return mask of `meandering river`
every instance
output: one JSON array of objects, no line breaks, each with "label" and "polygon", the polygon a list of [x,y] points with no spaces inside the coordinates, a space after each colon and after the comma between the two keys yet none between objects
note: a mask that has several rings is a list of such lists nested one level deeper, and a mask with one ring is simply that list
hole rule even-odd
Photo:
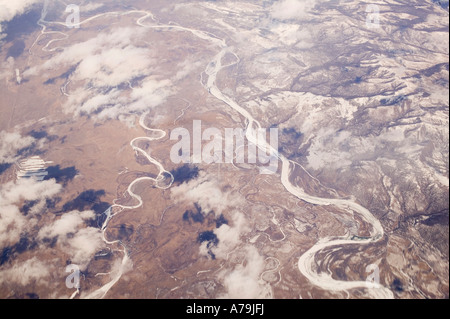
[{"label": "meandering river", "polygon": [[[261,128],[260,123],[245,109],[225,94],[217,87],[216,80],[219,73],[224,69],[240,62],[238,55],[226,44],[226,40],[220,38],[209,32],[171,24],[167,25],[158,24],[150,11],[128,11],[126,12],[111,12],[100,14],[80,22],[80,25],[107,15],[122,15],[137,14],[142,15],[136,21],[137,25],[150,29],[157,29],[167,32],[188,32],[201,39],[208,41],[217,47],[218,52],[214,59],[208,63],[204,72],[207,76],[206,83],[201,83],[213,96],[224,103],[244,117],[247,123],[246,134],[248,141],[270,154],[277,157],[281,166],[281,182],[289,193],[301,200],[311,204],[325,206],[332,206],[351,214],[356,214],[371,226],[370,237],[363,239],[353,239],[349,237],[331,237],[323,238],[298,258],[298,270],[313,284],[323,289],[333,291],[345,291],[356,288],[366,288],[369,296],[375,298],[394,298],[391,290],[379,284],[374,284],[369,288],[366,281],[346,281],[336,280],[328,273],[316,272],[315,261],[317,254],[325,249],[332,247],[338,248],[348,245],[369,245],[379,241],[384,237],[384,232],[380,223],[369,210],[352,200],[324,198],[318,197],[308,194],[302,189],[291,181],[291,176],[296,163],[289,160],[265,141],[257,138],[257,129]],[[156,187],[163,189],[169,189],[173,182],[173,176],[164,168],[162,164],[137,145],[139,141],[155,141],[166,137],[166,131],[147,127],[145,121],[147,114],[140,116],[140,126],[147,131],[159,134],[159,137],[139,137],[131,141],[130,145],[135,152],[144,156],[151,163],[159,168],[159,174],[156,178],[146,177],[137,178],[129,186],[127,191],[136,204],[129,206],[114,204],[105,212],[106,218],[102,228],[104,241],[108,245],[122,245],[124,256],[111,281],[100,288],[83,297],[88,298],[104,298],[108,292],[120,279],[123,273],[129,266],[130,260],[126,249],[120,241],[109,241],[106,237],[106,233],[110,220],[117,214],[124,210],[137,209],[143,205],[141,197],[133,192],[135,185],[143,181],[153,181]],[[223,58],[227,53],[232,54],[236,57],[236,61],[227,65],[222,65]],[[65,24],[61,22],[47,22],[42,19],[38,22],[43,28],[41,34],[51,33],[46,31],[46,24]],[[57,40],[52,40],[42,49],[46,50],[49,45]],[[150,18],[154,21],[150,24],[144,23]],[[67,35],[61,32],[57,32],[63,35],[62,39],[66,39]],[[165,186],[158,185],[165,180]],[[167,182],[169,176],[171,181]]]}]

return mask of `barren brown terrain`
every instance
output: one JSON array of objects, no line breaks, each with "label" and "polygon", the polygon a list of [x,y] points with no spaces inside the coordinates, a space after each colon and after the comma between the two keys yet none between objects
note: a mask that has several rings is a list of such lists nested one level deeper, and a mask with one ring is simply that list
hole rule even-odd
[{"label": "barren brown terrain", "polygon": [[[315,298],[449,298],[448,131],[448,10],[431,1],[381,1],[380,25],[376,29],[367,27],[365,6],[357,1],[310,1],[311,7],[302,0],[259,1],[73,1],[80,9],[80,23],[70,29],[65,22],[68,14],[62,2],[35,1],[10,18],[0,4],[0,233],[0,298],[131,298],[160,299],[273,298],[282,299]],[[232,163],[175,163],[171,153],[179,140],[170,137],[179,127],[190,132],[190,148],[195,144],[194,121],[201,121],[202,129],[217,128],[223,138],[229,128],[243,130],[246,151],[254,142],[249,138],[254,127],[279,129],[275,174],[261,174],[264,163],[239,163],[235,157]],[[34,156],[44,159],[48,174],[44,181],[18,179],[19,162]],[[69,264],[80,268],[80,287],[67,287]],[[375,266],[379,278],[374,287],[366,285]],[[225,158],[225,148],[214,154]]]}]

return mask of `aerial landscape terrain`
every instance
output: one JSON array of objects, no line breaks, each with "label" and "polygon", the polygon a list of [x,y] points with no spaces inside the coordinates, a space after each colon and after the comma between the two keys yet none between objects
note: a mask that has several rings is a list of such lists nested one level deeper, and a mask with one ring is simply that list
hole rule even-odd
[{"label": "aerial landscape terrain", "polygon": [[246,0],[242,1],[222,0],[70,0],[0,0],[0,299],[449,299],[449,2],[444,0]]}]

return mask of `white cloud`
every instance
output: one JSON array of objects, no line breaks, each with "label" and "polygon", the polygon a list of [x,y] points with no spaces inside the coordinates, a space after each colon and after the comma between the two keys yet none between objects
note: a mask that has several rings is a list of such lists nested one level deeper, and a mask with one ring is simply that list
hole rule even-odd
[{"label": "white cloud", "polygon": [[[25,235],[38,241],[39,245],[34,252],[35,256],[47,249],[55,250],[52,254],[69,257],[73,263],[79,266],[81,270],[85,270],[88,265],[98,251],[105,247],[101,230],[93,227],[86,227],[86,222],[95,218],[95,213],[91,211],[73,211],[58,217],[54,215],[47,216],[45,226],[41,223],[43,214],[46,208],[46,199],[51,198],[60,192],[62,187],[53,180],[39,182],[32,179],[24,179],[17,181],[12,181],[0,186],[0,249],[13,246],[20,241],[21,237]],[[5,280],[12,281],[24,286],[48,276],[51,265],[45,265],[35,257],[25,262],[8,264],[3,265],[0,274],[0,281]],[[26,201],[38,201],[26,215],[19,210]],[[57,246],[50,248],[43,244],[43,238],[52,238],[57,236]],[[53,216],[54,221],[49,223],[47,218]]]},{"label": "white cloud", "polygon": [[8,203],[19,203],[22,201],[33,201],[38,199],[42,199],[49,198],[57,194],[61,189],[61,185],[57,184],[54,180],[49,180],[38,182],[32,179],[20,179],[22,180],[7,183],[1,186],[0,191],[0,196],[2,196],[2,199]]},{"label": "white cloud", "polygon": [[282,42],[287,45],[291,45],[296,43],[299,39],[299,31],[300,25],[295,25],[281,24],[271,30],[273,32],[277,34],[281,42]]},{"label": "white cloud", "polygon": [[[163,71],[159,72],[158,52],[148,47],[143,47],[139,44],[146,41],[147,29],[138,27],[122,27],[100,34],[89,40],[71,45],[42,65],[33,67],[24,72],[23,76],[27,78],[59,68],[67,69],[72,66],[77,66],[70,78],[72,91],[68,92],[69,96],[63,107],[65,111],[76,115],[89,114],[98,120],[111,119],[124,119],[129,122],[128,115],[141,113],[164,102],[175,90],[167,75],[162,75]],[[139,84],[133,83],[139,78]],[[132,81],[134,87],[130,88]]]},{"label": "white cloud", "polygon": [[94,258],[95,254],[102,248],[104,248],[104,242],[102,238],[102,234],[100,230],[92,227],[83,228],[76,232],[73,238],[67,239],[69,238],[64,238],[64,246],[68,248],[66,252],[70,254],[72,263],[79,265],[81,270],[85,270],[90,261]]},{"label": "white cloud", "polygon": [[87,4],[86,4],[80,7],[80,11],[83,12],[88,12],[96,10],[103,7],[105,5],[102,3],[96,3],[92,2]]},{"label": "white cloud", "polygon": [[24,137],[17,131],[9,133],[5,131],[0,131],[0,163],[9,163],[13,162],[17,160],[17,152],[22,149],[32,146],[36,141],[33,137],[30,136]]},{"label": "white cloud", "polygon": [[176,201],[184,200],[198,203],[206,213],[213,209],[216,213],[216,216],[227,210],[231,219],[229,224],[224,224],[220,227],[214,230],[214,234],[217,236],[218,242],[217,246],[207,248],[208,242],[203,242],[199,249],[200,255],[208,256],[211,251],[217,259],[228,260],[229,253],[239,250],[244,251],[245,259],[244,263],[233,268],[225,267],[223,271],[219,274],[219,278],[222,282],[227,291],[221,298],[265,298],[270,295],[270,288],[265,282],[260,280],[260,276],[264,268],[264,261],[263,257],[259,255],[258,250],[254,247],[245,243],[242,239],[252,230],[243,212],[239,211],[239,207],[243,206],[244,200],[239,193],[230,191],[224,191],[220,189],[218,181],[213,177],[208,177],[203,171],[198,178],[187,183],[172,188],[172,199]]},{"label": "white cloud", "polygon": [[65,48],[58,54],[48,60],[43,64],[31,68],[24,73],[26,75],[36,75],[40,72],[52,70],[56,67],[67,67],[80,63],[75,72],[75,79],[82,80],[92,78],[94,85],[101,86],[115,85],[119,84],[132,76],[144,75],[149,71],[140,69],[146,67],[150,68],[153,60],[150,57],[150,51],[141,47],[133,46],[134,42],[138,43],[145,40],[145,29],[141,28],[122,27],[111,30],[106,33],[101,33],[94,37],[83,42],[75,43]]},{"label": "white cloud", "polygon": [[34,257],[21,263],[16,263],[11,267],[0,272],[0,282],[16,283],[22,286],[26,286],[34,281],[39,285],[46,284],[46,280],[43,279],[50,277],[49,267],[41,261],[36,257]]},{"label": "white cloud", "polygon": [[42,239],[46,237],[51,238],[51,237],[67,235],[69,233],[74,233],[84,224],[85,220],[93,219],[95,216],[94,212],[90,211],[80,212],[76,211],[72,211],[61,216],[61,218],[50,225],[45,226],[40,229],[38,237]]},{"label": "white cloud", "polygon": [[12,245],[19,241],[21,236],[22,232],[26,229],[27,225],[34,225],[36,221],[31,222],[25,217],[21,213],[18,207],[14,205],[8,205],[3,203],[3,200],[0,196],[0,204],[2,208],[0,215],[0,247],[3,248],[7,246]]},{"label": "white cloud", "polygon": [[271,9],[271,14],[273,18],[280,20],[300,19],[306,16],[311,9],[313,9],[317,1],[318,0],[282,0],[276,2]]},{"label": "white cloud", "polygon": [[192,203],[197,203],[202,207],[204,212],[208,213],[209,211],[213,210],[217,217],[225,211],[225,210],[242,206],[244,202],[243,198],[237,192],[231,191],[224,191],[220,188],[219,183],[215,177],[208,177],[206,173],[201,172],[198,178],[187,183],[182,184],[171,189],[173,200],[178,201],[186,200]]},{"label": "white cloud", "polygon": [[255,247],[247,245],[244,249],[245,261],[238,265],[232,270],[227,269],[221,272],[219,276],[222,280],[224,286],[227,292],[219,297],[229,299],[259,299],[266,298],[271,295],[270,290],[270,286],[261,279],[261,274],[264,270],[265,263],[264,258],[260,255]]},{"label": "white cloud", "polygon": [[[24,179],[19,181],[9,182],[0,186],[0,248],[15,244],[19,241],[22,234],[31,229],[37,224],[36,213],[36,209],[29,212],[27,216],[23,215],[19,210],[24,201],[32,201],[45,202],[45,199],[50,198],[60,192],[61,186],[53,180],[38,182],[32,179]],[[37,208],[42,208],[45,206],[37,203]]]},{"label": "white cloud", "polygon": [[203,66],[201,62],[199,61],[195,61],[191,59],[186,59],[186,60],[180,63],[177,67],[178,71],[179,70],[175,76],[175,81],[178,81],[183,79],[198,68]]},{"label": "white cloud", "polygon": [[50,238],[58,236],[57,242],[62,251],[70,255],[72,263],[77,264],[83,271],[94,256],[104,245],[101,230],[96,228],[85,226],[85,221],[95,218],[95,213],[92,211],[87,211],[81,212],[77,211],[73,211],[63,215],[57,220],[55,222],[40,229],[38,236],[39,239]]},{"label": "white cloud", "polygon": [[245,299],[266,298],[271,296],[271,289],[269,285],[260,278],[265,266],[265,262],[263,258],[255,247],[245,243],[242,237],[248,234],[251,230],[245,215],[237,210],[234,210],[231,214],[232,217],[229,225],[225,224],[214,230],[214,234],[217,236],[218,242],[217,246],[208,248],[208,242],[201,243],[199,254],[208,257],[211,251],[217,259],[229,260],[229,254],[235,252],[241,251],[246,258],[241,264],[230,267],[225,266],[223,270],[219,273],[218,278],[222,282],[227,292],[218,297],[230,299]]},{"label": "white cloud", "polygon": [[7,21],[6,22],[11,20],[17,15],[23,14],[32,4],[37,3],[43,1],[41,0],[13,0],[15,1],[7,0],[0,0],[0,23],[3,22]]},{"label": "white cloud", "polygon": [[31,7],[32,5],[43,0],[0,0],[0,41],[4,35],[2,33],[2,23],[7,22],[11,20],[16,16],[25,13],[27,9]]},{"label": "white cloud", "polygon": [[231,226],[224,223],[220,228],[213,230],[219,241],[217,247],[212,248],[212,251],[218,259],[219,258],[226,259],[228,253],[235,249],[238,245],[242,243],[241,236],[247,233],[251,230],[245,217],[242,213],[236,211],[233,213]]},{"label": "white cloud", "polygon": [[[0,81],[4,79],[8,82],[8,78],[15,77],[15,67],[14,69],[15,64],[15,60],[11,55],[6,61],[6,62],[0,64]],[[0,33],[1,31],[1,25],[0,27]],[[1,34],[0,37],[1,39]]]}]

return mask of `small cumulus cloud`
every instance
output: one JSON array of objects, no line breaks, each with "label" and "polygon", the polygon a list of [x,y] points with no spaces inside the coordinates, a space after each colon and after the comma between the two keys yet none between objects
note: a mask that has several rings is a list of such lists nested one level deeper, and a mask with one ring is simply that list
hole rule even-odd
[{"label": "small cumulus cloud", "polygon": [[[52,180],[38,182],[32,179],[24,179],[22,180],[9,182],[0,186],[0,254],[6,247],[6,251],[13,249],[25,238],[29,242],[33,242],[32,249],[19,252],[13,250],[13,254],[0,266],[0,289],[10,289],[16,285],[26,288],[30,285],[35,288],[40,285],[45,288],[51,298],[58,297],[55,289],[63,284],[67,275],[64,271],[67,259],[79,267],[83,272],[94,258],[96,253],[106,247],[101,229],[88,227],[89,222],[96,217],[94,211],[72,211],[59,216],[49,213],[46,204],[46,199],[52,198],[61,192],[61,186]],[[22,209],[23,205],[28,202],[33,202],[33,207],[25,215]],[[53,256],[50,262],[49,256]]]},{"label": "small cumulus cloud", "polygon": [[69,233],[73,233],[83,225],[85,220],[87,220],[95,218],[95,213],[92,211],[79,212],[77,211],[73,211],[63,215],[60,219],[56,220],[53,224],[44,226],[40,229],[38,237],[42,239],[46,237],[51,237],[67,235]]},{"label": "small cumulus cloud", "polygon": [[46,278],[50,277],[49,265],[40,260],[36,256],[23,262],[16,263],[11,267],[7,269],[0,271],[0,282],[6,282],[10,283],[13,282],[22,286],[25,286],[34,282],[35,284],[40,285],[45,285],[47,282]]},{"label": "small cumulus cloud", "polygon": [[207,212],[211,210],[215,211],[217,216],[227,211],[231,219],[229,224],[223,224],[218,228],[213,231],[218,240],[217,245],[213,246],[209,245],[206,241],[201,244],[199,250],[200,255],[207,256],[211,256],[211,252],[217,259],[228,260],[230,253],[239,251],[244,253],[245,259],[242,264],[238,265],[226,266],[220,273],[218,279],[222,282],[226,292],[220,297],[225,298],[237,298],[241,299],[266,298],[271,295],[270,286],[260,278],[265,266],[265,262],[264,257],[259,254],[257,248],[245,242],[245,238],[252,231],[248,220],[240,208],[243,207],[245,202],[242,196],[237,192],[222,189],[218,181],[213,176],[208,176],[205,172],[201,172],[198,178],[187,183],[182,184],[176,187],[172,188],[172,199],[179,202],[184,200],[197,203]]},{"label": "small cumulus cloud", "polygon": [[72,262],[78,265],[82,271],[86,268],[90,261],[99,250],[104,247],[101,230],[93,227],[87,227],[85,222],[95,218],[95,213],[92,211],[87,211],[81,212],[77,211],[73,211],[65,214],[51,224],[41,228],[38,234],[38,238],[40,239],[57,237],[57,243],[62,251],[69,255]]},{"label": "small cumulus cloud", "polygon": [[245,261],[241,264],[237,265],[232,269],[226,269],[221,272],[219,276],[220,277],[227,292],[219,297],[227,299],[264,299],[271,295],[270,290],[271,292],[270,286],[260,278],[265,266],[265,261],[256,248],[247,244],[244,249]]},{"label": "small cumulus cloud", "polygon": [[[120,27],[112,30],[107,33],[100,33],[95,37],[86,41],[73,44],[65,48],[59,53],[41,65],[32,67],[22,74],[26,79],[59,68],[75,68],[69,77],[70,83],[67,101],[63,104],[64,111],[77,115],[92,115],[96,120],[121,119],[133,114],[139,114],[166,101],[168,97],[174,93],[175,89],[168,75],[162,75],[159,69],[159,52],[150,48],[144,47],[139,43],[146,42],[147,31],[145,28],[133,27]],[[176,79],[181,78],[183,74],[175,75]]]},{"label": "small cumulus cloud", "polygon": [[[7,83],[9,79],[16,76],[15,71],[15,61],[14,57],[10,56],[11,57],[8,57],[6,61],[0,64],[0,81],[2,80],[6,80]],[[1,29],[0,31],[1,33]]]},{"label": "small cumulus cloud", "polygon": [[241,237],[246,233],[250,232],[251,228],[249,226],[244,214],[237,211],[234,211],[232,218],[232,225],[224,224],[220,227],[214,231],[219,241],[218,245],[211,250],[217,258],[221,258],[226,259],[228,253],[235,249],[238,245],[242,243]]},{"label": "small cumulus cloud", "polygon": [[295,45],[296,48],[301,49],[308,49],[312,47],[314,42],[313,43],[314,38],[312,32],[306,28],[308,27],[292,24],[278,24],[271,28],[271,31],[277,35],[278,39],[285,45]]},{"label": "small cumulus cloud", "polygon": [[216,216],[220,216],[225,210],[243,206],[244,201],[240,194],[231,190],[223,190],[220,186],[219,182],[215,177],[209,176],[204,172],[201,172],[198,178],[187,183],[182,184],[171,189],[172,195],[172,199],[179,202],[184,200],[193,203],[198,203],[203,209],[206,212],[215,211]]},{"label": "small cumulus cloud", "polygon": [[224,224],[213,232],[217,236],[218,242],[216,246],[209,247],[205,241],[200,247],[200,254],[204,256],[210,256],[211,252],[217,259],[228,260],[230,253],[236,253],[240,252],[244,259],[241,264],[235,265],[226,265],[217,277],[223,284],[226,291],[218,297],[229,299],[259,299],[266,298],[271,296],[271,288],[265,281],[261,279],[261,275],[264,270],[265,265],[265,261],[264,257],[260,255],[257,248],[245,242],[245,238],[251,231],[249,223],[244,214],[238,211],[233,211],[230,225]]},{"label": "small cumulus cloud", "polygon": [[[0,186],[0,252],[9,247],[15,247],[24,238],[35,243],[33,250],[33,258],[23,261],[16,254],[8,263],[4,263],[0,268],[0,287],[2,282],[6,285],[13,283],[24,286],[31,284],[44,285],[50,285],[45,279],[54,272],[54,264],[65,264],[65,260],[69,259],[84,271],[97,252],[105,247],[101,230],[97,228],[87,226],[92,219],[96,218],[94,211],[72,211],[59,216],[49,213],[46,204],[47,199],[52,199],[61,192],[62,188],[55,180],[37,181],[33,179],[22,179],[17,181],[11,181]],[[54,262],[50,263],[42,261],[37,257],[50,254],[56,258]],[[23,208],[26,203],[33,203],[31,209],[24,213]],[[46,240],[56,238],[55,244],[50,246]]]},{"label": "small cumulus cloud", "polygon": [[104,5],[103,3],[98,3],[90,2],[92,3],[88,3],[81,6],[80,9],[81,12],[89,12],[97,10],[105,6]]},{"label": "small cumulus cloud", "polygon": [[180,63],[177,67],[178,71],[179,70],[175,76],[175,81],[178,81],[183,79],[187,77],[187,76],[198,68],[203,67],[203,65],[200,61],[196,61],[192,59],[186,59],[186,60]]},{"label": "small cumulus cloud", "polygon": [[16,154],[21,150],[27,148],[33,145],[37,140],[30,136],[23,136],[17,131],[12,132],[0,131],[0,163],[9,163],[14,162],[18,159]]},{"label": "small cumulus cloud", "polygon": [[307,16],[309,12],[313,9],[317,2],[317,0],[282,0],[275,2],[271,9],[271,15],[274,19],[283,20],[301,19]]},{"label": "small cumulus cloud", "polygon": [[13,1],[7,0],[0,0],[0,23],[3,22],[12,20],[16,15],[19,15],[24,13],[26,9],[30,7],[32,4],[37,3],[42,1],[40,0],[17,0]]},{"label": "small cumulus cloud", "polygon": [[[38,212],[36,208],[44,208],[45,200],[54,196],[61,191],[61,186],[53,180],[38,182],[33,179],[21,179],[23,180],[9,182],[0,186],[0,248],[12,245],[18,242],[23,234],[31,230],[37,224],[38,220],[36,216]],[[35,208],[25,216],[20,209],[21,205],[27,201],[32,201],[36,202]]]},{"label": "small cumulus cloud", "polygon": [[41,0],[13,0],[15,1],[7,0],[0,0],[0,41],[4,35],[2,35],[2,24],[11,20],[16,16],[25,13],[27,9],[29,9],[33,4],[38,3],[43,1]]}]

